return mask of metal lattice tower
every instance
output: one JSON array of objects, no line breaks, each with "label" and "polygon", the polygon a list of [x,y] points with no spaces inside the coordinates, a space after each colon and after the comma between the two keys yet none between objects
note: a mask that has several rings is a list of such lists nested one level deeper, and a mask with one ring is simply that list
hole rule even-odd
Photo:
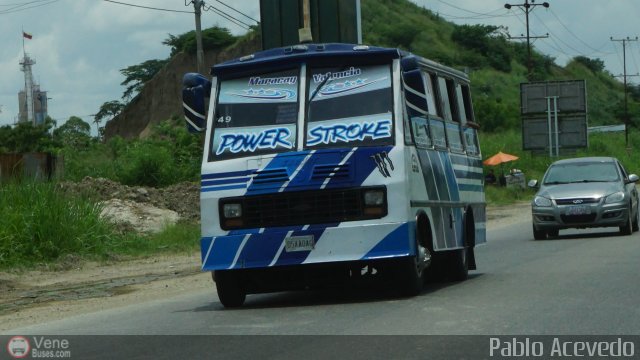
[{"label": "metal lattice tower", "polygon": [[21,69],[24,73],[25,81],[25,104],[27,111],[27,117],[26,121],[30,122],[35,124],[34,105],[33,93],[34,87],[32,69],[32,67],[36,62],[25,53],[24,58],[20,61]]}]

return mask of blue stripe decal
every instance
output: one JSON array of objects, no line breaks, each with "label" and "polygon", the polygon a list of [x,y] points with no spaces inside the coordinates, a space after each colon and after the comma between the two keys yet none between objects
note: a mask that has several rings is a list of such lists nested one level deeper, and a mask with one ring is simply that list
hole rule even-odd
[{"label": "blue stripe decal", "polygon": [[214,173],[200,175],[202,180],[213,179],[225,178],[234,177],[241,177],[250,175],[254,173],[257,169],[252,170],[238,171],[222,173]]},{"label": "blue stripe decal", "polygon": [[[233,262],[235,255],[241,244],[244,237],[244,235],[239,236],[224,236],[212,238],[210,237],[201,239],[201,243],[202,261],[206,260],[206,264],[216,264],[216,268],[229,268]],[[211,248],[208,259],[204,259],[208,251],[212,241],[213,241],[213,245]]]},{"label": "blue stripe decal", "polygon": [[202,187],[217,185],[229,184],[233,184],[246,183],[251,179],[248,178],[237,178],[233,179],[228,179],[216,180],[202,181],[201,184]]},{"label": "blue stripe decal", "polygon": [[449,156],[445,153],[439,153],[443,163],[444,167],[444,172],[448,185],[450,196],[450,200],[455,202],[460,201],[460,198],[457,181]]},{"label": "blue stripe decal", "polygon": [[451,157],[452,163],[459,165],[467,165],[473,167],[482,168],[482,164],[481,160],[472,158],[469,158],[468,156],[451,153],[450,155]]},{"label": "blue stripe decal", "polygon": [[[304,151],[300,152],[279,154],[275,157],[262,169],[260,171],[266,171],[281,168],[279,169],[285,168],[288,176],[291,176],[308,154],[310,151]],[[246,195],[255,195],[275,192],[288,181],[293,179],[286,179],[275,179],[274,181],[255,183],[257,182],[252,182],[247,190]]]},{"label": "blue stripe decal", "polygon": [[208,192],[224,190],[236,189],[240,189],[245,188],[248,186],[245,184],[241,184],[239,185],[234,185],[215,187],[203,188],[202,187],[201,192]]},{"label": "blue stripe decal", "polygon": [[314,179],[312,178],[315,167],[319,165],[332,164],[339,164],[352,149],[348,149],[325,149],[317,150],[305,164],[299,172],[295,179],[293,179],[284,191],[312,190],[316,190],[320,189],[325,179]]},{"label": "blue stripe decal", "polygon": [[459,190],[462,191],[482,192],[483,190],[483,186],[481,185],[461,184],[459,184]]},{"label": "blue stripe decal", "polygon": [[415,222],[411,222],[409,223],[404,223],[390,233],[368,252],[362,259],[370,259],[404,255],[414,255],[416,250],[415,249],[414,241],[415,237]]},{"label": "blue stripe decal", "polygon": [[[378,168],[378,166],[372,156],[383,152],[390,153],[394,146],[387,146],[385,147],[368,147],[358,148],[348,161],[353,166],[355,166],[355,170],[353,182],[355,186],[359,186],[370,176],[372,172]],[[331,188],[344,187],[344,182],[338,179],[333,179],[328,183],[326,188]],[[388,167],[391,176],[393,176],[393,171]],[[350,152],[345,152],[343,158],[349,153]]]},{"label": "blue stripe decal", "polygon": [[455,175],[457,178],[470,179],[480,180],[484,179],[484,177],[482,173],[472,172],[473,171],[460,170],[456,169],[455,171]]}]

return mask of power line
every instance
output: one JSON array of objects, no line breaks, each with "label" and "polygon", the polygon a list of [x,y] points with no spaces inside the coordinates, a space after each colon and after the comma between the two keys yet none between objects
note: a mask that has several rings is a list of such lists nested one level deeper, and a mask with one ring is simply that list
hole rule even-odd
[{"label": "power line", "polygon": [[127,3],[110,0],[103,0],[103,1],[121,5],[124,5],[134,7],[147,9],[161,11],[171,12],[182,13],[186,13],[193,14],[194,12],[189,11],[175,10],[159,8],[145,6]]},{"label": "power line", "polygon": [[[489,12],[490,13],[481,13],[465,9],[442,0],[438,0],[438,2],[439,2],[453,8],[466,12],[476,15],[481,16],[488,18],[500,17],[504,17],[507,12],[504,12],[504,9],[500,8],[494,10]],[[503,11],[503,14],[499,15],[492,14],[500,11]],[[474,18],[476,17],[472,17],[470,18]]]},{"label": "power line", "polygon": [[516,15],[506,15],[510,12],[506,11],[502,14],[493,16],[480,16],[482,15],[474,16],[460,16],[452,15],[444,13],[437,11],[438,12],[434,12],[439,16],[449,19],[456,20],[473,20],[488,19],[492,18],[511,17]]},{"label": "power line", "polygon": [[[16,5],[15,7],[7,9],[1,10],[0,11],[0,15],[3,14],[8,14],[26,10],[43,6],[60,1],[61,0],[36,0],[38,1],[34,1],[23,4],[12,4],[7,6],[11,6]],[[31,4],[36,4],[36,5],[25,7],[25,6]],[[46,2],[44,3],[41,2]]]},{"label": "power line", "polygon": [[215,7],[211,5],[206,4],[203,6],[203,10],[208,11],[212,11],[241,27],[245,28],[246,29],[250,29],[251,25],[244,22]]},{"label": "power line", "polygon": [[581,39],[567,27],[555,13],[553,10],[550,10],[551,13],[565,30],[575,38],[587,47],[589,48],[595,52],[599,52],[599,50],[595,49]]},{"label": "power line", "polygon": [[240,14],[253,21],[257,23],[259,23],[259,21],[232,7],[226,4],[219,0],[215,0],[215,1],[232,10]]}]

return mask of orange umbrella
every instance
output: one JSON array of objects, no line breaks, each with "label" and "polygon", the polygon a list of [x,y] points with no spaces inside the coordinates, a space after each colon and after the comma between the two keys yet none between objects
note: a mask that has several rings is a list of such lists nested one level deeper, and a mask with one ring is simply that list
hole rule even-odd
[{"label": "orange umbrella", "polygon": [[519,157],[501,152],[498,153],[483,161],[483,164],[486,165],[492,166],[499,165],[503,163],[512,161],[520,159],[519,158]]}]

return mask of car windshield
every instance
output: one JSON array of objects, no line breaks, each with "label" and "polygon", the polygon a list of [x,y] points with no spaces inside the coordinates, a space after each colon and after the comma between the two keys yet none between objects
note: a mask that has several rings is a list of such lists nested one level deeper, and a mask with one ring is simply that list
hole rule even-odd
[{"label": "car windshield", "polygon": [[391,81],[391,71],[389,63],[384,65],[312,68],[310,71],[308,98],[307,126],[305,144],[306,148],[325,147],[386,145],[393,143],[393,118],[392,114],[393,104]]},{"label": "car windshield", "polygon": [[299,70],[295,68],[289,70],[255,75],[222,81],[220,85],[209,151],[209,161],[226,159],[251,155],[288,151],[296,148],[296,122],[298,115],[298,100]]},{"label": "car windshield", "polygon": [[618,181],[619,177],[616,165],[612,162],[582,162],[578,163],[569,163],[553,165],[549,168],[544,180],[544,185],[589,182],[607,182]]}]

